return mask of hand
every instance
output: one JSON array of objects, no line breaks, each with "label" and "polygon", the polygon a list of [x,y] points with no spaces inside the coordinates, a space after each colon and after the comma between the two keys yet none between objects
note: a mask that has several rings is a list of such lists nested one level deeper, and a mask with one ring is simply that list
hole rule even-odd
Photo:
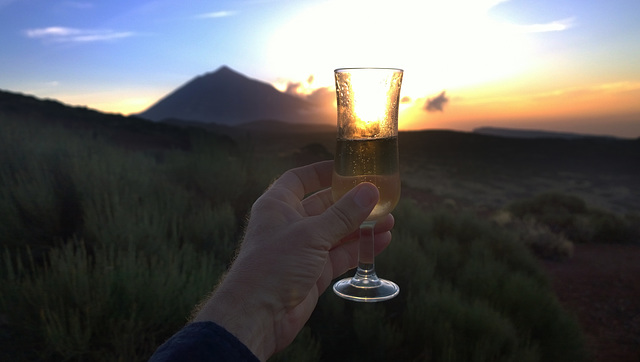
[{"label": "hand", "polygon": [[[221,283],[195,317],[194,321],[212,320],[222,326],[248,346],[257,357],[263,360],[290,344],[309,318],[317,303],[318,298],[335,278],[357,265],[358,247],[357,243],[359,226],[370,214],[379,198],[378,190],[374,185],[367,183],[360,184],[333,204],[330,187],[334,161],[326,161],[287,171],[253,204],[245,236],[236,259]],[[377,221],[375,228],[375,252],[379,253],[389,244],[394,220],[390,214]]]}]

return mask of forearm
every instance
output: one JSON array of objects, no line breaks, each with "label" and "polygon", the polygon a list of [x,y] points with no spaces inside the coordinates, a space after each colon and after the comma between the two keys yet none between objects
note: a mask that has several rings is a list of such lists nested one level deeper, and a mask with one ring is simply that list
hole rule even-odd
[{"label": "forearm", "polygon": [[194,322],[205,321],[212,321],[224,328],[244,344],[262,361],[266,361],[273,353],[275,348],[273,316],[270,308],[262,299],[263,295],[253,295],[246,291],[258,289],[251,287],[252,281],[248,278],[239,277],[236,270],[231,270],[222,282],[196,313],[193,319]]}]

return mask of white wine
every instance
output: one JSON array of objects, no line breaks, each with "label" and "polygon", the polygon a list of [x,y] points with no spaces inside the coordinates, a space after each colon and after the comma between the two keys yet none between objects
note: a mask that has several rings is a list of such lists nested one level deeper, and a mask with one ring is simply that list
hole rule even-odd
[{"label": "white wine", "polygon": [[398,165],[398,157],[397,136],[388,138],[349,140],[338,139],[332,183],[332,192],[334,200],[337,200],[359,183],[368,182],[375,184],[379,190],[380,198],[377,204],[367,220],[374,221],[392,211],[397,204],[400,196],[400,179]]}]

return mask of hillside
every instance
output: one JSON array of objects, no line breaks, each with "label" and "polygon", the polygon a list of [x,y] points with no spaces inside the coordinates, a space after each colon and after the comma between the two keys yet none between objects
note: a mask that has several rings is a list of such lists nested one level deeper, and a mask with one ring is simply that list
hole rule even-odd
[{"label": "hillside", "polygon": [[204,132],[200,128],[178,126],[162,123],[154,123],[141,118],[116,114],[108,114],[82,107],[75,107],[69,106],[55,100],[41,99],[32,96],[9,92],[0,90],[0,121],[7,119],[16,120],[27,123],[34,127],[57,125],[72,130],[80,130],[89,131],[94,138],[103,137],[130,148],[171,148],[188,149],[190,145],[190,139],[193,133]]}]

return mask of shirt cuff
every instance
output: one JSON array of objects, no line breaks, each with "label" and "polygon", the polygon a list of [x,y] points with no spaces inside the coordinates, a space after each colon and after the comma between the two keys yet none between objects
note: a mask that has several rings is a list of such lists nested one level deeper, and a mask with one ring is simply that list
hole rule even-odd
[{"label": "shirt cuff", "polygon": [[151,362],[172,361],[216,361],[221,362],[244,361],[259,362],[258,358],[241,342],[234,336],[222,327],[213,322],[208,321],[191,323],[185,326],[157,349],[149,361]]}]

